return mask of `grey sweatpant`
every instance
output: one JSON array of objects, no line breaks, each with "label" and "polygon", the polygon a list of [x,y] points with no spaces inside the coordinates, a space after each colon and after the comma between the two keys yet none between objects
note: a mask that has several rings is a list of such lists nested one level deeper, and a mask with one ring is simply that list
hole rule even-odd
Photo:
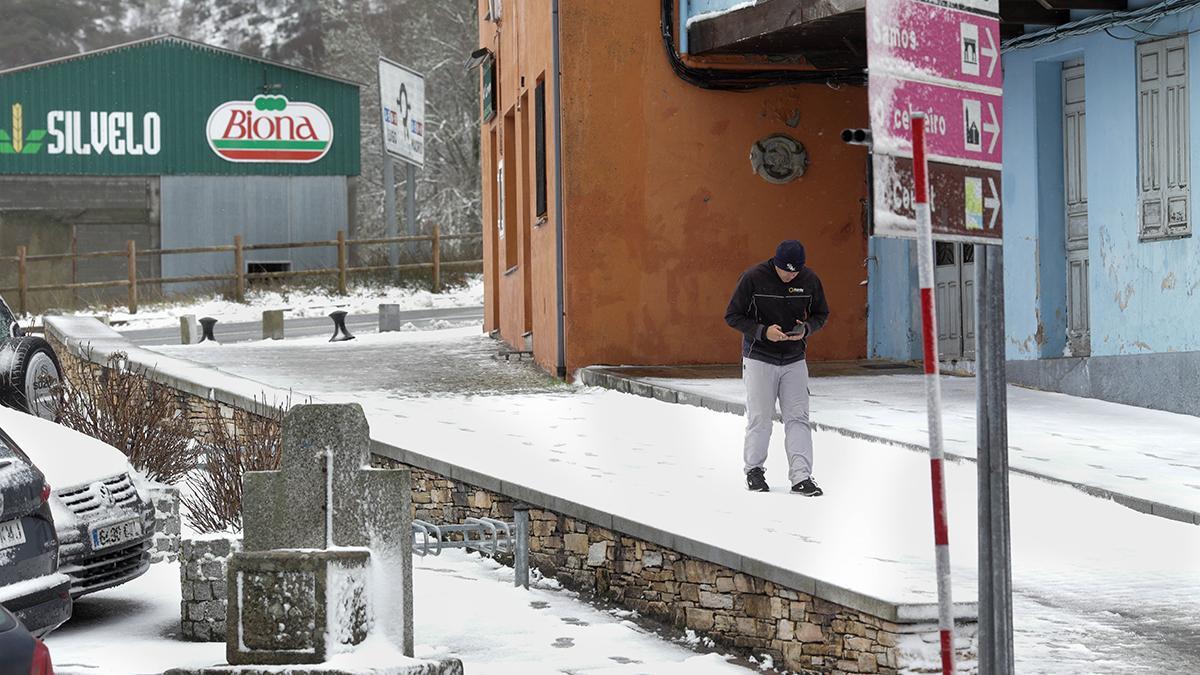
[{"label": "grey sweatpant", "polygon": [[785,447],[789,465],[789,479],[792,486],[811,476],[813,461],[813,446],[809,415],[808,371],[806,361],[802,360],[785,366],[779,366],[747,358],[743,358],[743,379],[747,394],[744,454],[745,471],[762,466],[767,458],[777,400],[784,424]]}]

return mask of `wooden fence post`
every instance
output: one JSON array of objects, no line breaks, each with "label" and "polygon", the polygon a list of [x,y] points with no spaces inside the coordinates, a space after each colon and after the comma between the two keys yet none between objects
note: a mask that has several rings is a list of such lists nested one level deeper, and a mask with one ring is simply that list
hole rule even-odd
[{"label": "wooden fence post", "polygon": [[346,255],[345,234],[343,230],[338,230],[337,235],[337,254],[338,276],[338,293],[342,295],[347,295],[346,264]]},{"label": "wooden fence post", "polygon": [[440,266],[440,250],[441,246],[440,231],[439,225],[435,223],[432,228],[432,263],[433,285],[432,289],[434,293],[440,293],[441,289]]},{"label": "wooden fence post", "polygon": [[[75,226],[72,226],[71,251],[71,258],[72,268],[71,283],[74,284],[78,283],[77,273],[78,259],[78,251],[77,238],[75,232]],[[72,308],[78,310],[79,298],[78,288],[70,288],[72,300]]]},{"label": "wooden fence post", "polygon": [[136,314],[138,310],[138,296],[137,277],[136,254],[136,245],[134,240],[127,240],[127,255],[128,277],[129,284],[128,291],[128,298],[129,310],[131,314]]},{"label": "wooden fence post", "polygon": [[241,235],[234,235],[234,254],[235,280],[234,299],[240,303],[245,303],[246,281],[246,273],[244,259],[243,240]]},{"label": "wooden fence post", "polygon": [[27,314],[27,273],[26,264],[27,246],[18,246],[17,250],[18,260],[18,276],[19,298],[19,310],[21,314]]}]

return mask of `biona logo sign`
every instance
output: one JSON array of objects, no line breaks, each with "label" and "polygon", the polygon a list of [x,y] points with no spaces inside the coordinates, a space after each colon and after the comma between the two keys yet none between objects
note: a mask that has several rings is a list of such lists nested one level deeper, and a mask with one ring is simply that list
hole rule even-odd
[{"label": "biona logo sign", "polygon": [[333,128],[329,117],[323,109],[311,103],[291,102],[285,96],[259,95],[251,101],[231,101],[218,106],[211,114],[207,122],[206,133],[210,146],[214,152],[226,160],[237,162],[311,163],[321,159],[328,151],[333,139]]}]

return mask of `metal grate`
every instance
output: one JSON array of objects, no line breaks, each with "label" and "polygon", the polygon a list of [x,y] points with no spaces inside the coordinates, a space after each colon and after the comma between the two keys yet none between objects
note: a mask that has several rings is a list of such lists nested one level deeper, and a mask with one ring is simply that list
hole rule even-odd
[{"label": "metal grate", "polygon": [[69,509],[77,515],[86,517],[100,512],[103,507],[111,506],[132,507],[137,503],[137,493],[129,474],[121,474],[91,484],[83,488],[70,491],[59,492],[58,496]]}]

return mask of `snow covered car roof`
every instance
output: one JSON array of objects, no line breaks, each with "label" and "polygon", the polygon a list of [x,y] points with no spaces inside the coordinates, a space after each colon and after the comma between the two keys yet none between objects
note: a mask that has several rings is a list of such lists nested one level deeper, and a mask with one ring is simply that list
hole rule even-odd
[{"label": "snow covered car roof", "polygon": [[86,485],[92,482],[128,471],[128,463],[125,455],[115,448],[101,441],[53,422],[0,406],[0,427],[33,461],[55,491]]}]

